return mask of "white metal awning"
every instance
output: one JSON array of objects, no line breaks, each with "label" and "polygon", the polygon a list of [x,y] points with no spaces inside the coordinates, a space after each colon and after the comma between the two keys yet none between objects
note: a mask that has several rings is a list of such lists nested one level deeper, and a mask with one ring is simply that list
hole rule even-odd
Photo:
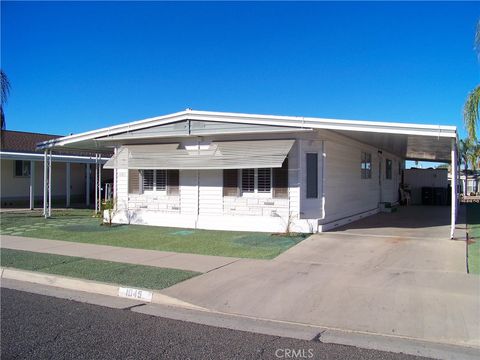
[{"label": "white metal awning", "polygon": [[279,168],[288,154],[295,140],[256,140],[254,141],[233,141],[215,142],[205,145],[185,147],[177,143],[169,144],[131,145],[121,147],[117,153],[107,161],[104,168],[117,169],[230,169],[253,168]]}]

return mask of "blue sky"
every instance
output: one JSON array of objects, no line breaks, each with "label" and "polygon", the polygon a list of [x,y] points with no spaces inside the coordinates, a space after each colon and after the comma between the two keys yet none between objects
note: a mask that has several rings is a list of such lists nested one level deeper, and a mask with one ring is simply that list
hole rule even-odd
[{"label": "blue sky", "polygon": [[6,112],[8,129],[63,134],[74,133],[191,108],[205,110],[443,124],[455,124],[463,130],[461,109],[467,94],[479,81],[479,65],[473,47],[473,37],[480,8],[478,3],[322,3],[241,3],[79,2],[2,2],[1,66],[10,78],[12,89]]}]

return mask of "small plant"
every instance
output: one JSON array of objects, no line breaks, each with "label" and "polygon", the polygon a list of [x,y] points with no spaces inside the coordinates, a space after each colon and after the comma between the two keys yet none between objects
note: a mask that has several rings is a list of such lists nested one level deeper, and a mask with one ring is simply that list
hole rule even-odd
[{"label": "small plant", "polygon": [[114,198],[111,198],[111,199],[104,201],[101,206],[101,213],[102,215],[104,211],[107,210],[108,216],[107,222],[106,224],[111,227],[113,222],[113,218],[115,214],[116,211],[115,206],[115,202]]}]

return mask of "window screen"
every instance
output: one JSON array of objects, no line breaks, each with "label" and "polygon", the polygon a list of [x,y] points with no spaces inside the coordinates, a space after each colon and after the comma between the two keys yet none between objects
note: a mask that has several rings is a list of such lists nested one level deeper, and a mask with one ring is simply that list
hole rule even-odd
[{"label": "window screen", "polygon": [[170,195],[179,195],[180,193],[179,181],[180,179],[180,174],[179,170],[173,170],[173,169],[167,171],[167,194]]},{"label": "window screen", "polygon": [[20,177],[26,177],[30,176],[30,161],[15,160],[15,176]]},{"label": "window screen", "polygon": [[285,158],[281,168],[272,168],[273,192],[273,198],[288,198],[288,158]]},{"label": "window screen", "polygon": [[239,194],[238,181],[238,170],[236,169],[224,169],[223,172],[223,195],[226,196],[238,196]]},{"label": "window screen", "polygon": [[143,190],[146,191],[152,191],[154,188],[154,170],[144,170],[143,173]]},{"label": "window screen", "polygon": [[318,153],[307,153],[306,156],[307,178],[307,184],[306,188],[307,192],[306,197],[309,198],[318,198]]},{"label": "window screen", "polygon": [[370,153],[362,152],[361,155],[362,155],[361,160],[361,178],[364,179],[370,179],[371,177],[371,155]]},{"label": "window screen", "polygon": [[253,193],[255,189],[254,186],[254,169],[243,169],[242,172],[242,192],[244,192]]},{"label": "window screen", "polygon": [[388,159],[386,159],[386,179],[392,179],[392,160]]},{"label": "window screen", "polygon": [[258,171],[257,187],[259,193],[267,193],[271,191],[271,169],[269,168],[259,168]]},{"label": "window screen", "polygon": [[155,183],[156,187],[155,190],[158,191],[164,191],[166,190],[167,176],[167,171],[165,170],[155,170],[155,175],[156,175],[155,179]]}]

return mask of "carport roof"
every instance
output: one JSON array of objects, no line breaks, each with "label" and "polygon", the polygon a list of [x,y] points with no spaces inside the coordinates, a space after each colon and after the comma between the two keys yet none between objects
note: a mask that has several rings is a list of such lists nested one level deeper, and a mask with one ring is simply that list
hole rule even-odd
[{"label": "carport roof", "polygon": [[[146,129],[186,121],[202,121],[222,123],[259,125],[259,132],[286,131],[294,132],[321,129],[330,130],[359,141],[382,149],[411,160],[421,160],[447,162],[451,161],[451,152],[452,144],[457,138],[457,130],[455,126],[433,125],[406,123],[381,122],[303,117],[264,115],[188,110],[161,116],[127,123],[82,133],[45,141],[37,145],[38,149],[88,150],[100,152],[111,152],[114,139],[125,138],[128,134],[129,142],[135,141],[136,137],[131,133]],[[158,139],[166,136],[157,134],[148,139],[151,143],[153,138]],[[144,134],[141,141],[147,141]],[[198,136],[189,133],[189,136]]]}]

